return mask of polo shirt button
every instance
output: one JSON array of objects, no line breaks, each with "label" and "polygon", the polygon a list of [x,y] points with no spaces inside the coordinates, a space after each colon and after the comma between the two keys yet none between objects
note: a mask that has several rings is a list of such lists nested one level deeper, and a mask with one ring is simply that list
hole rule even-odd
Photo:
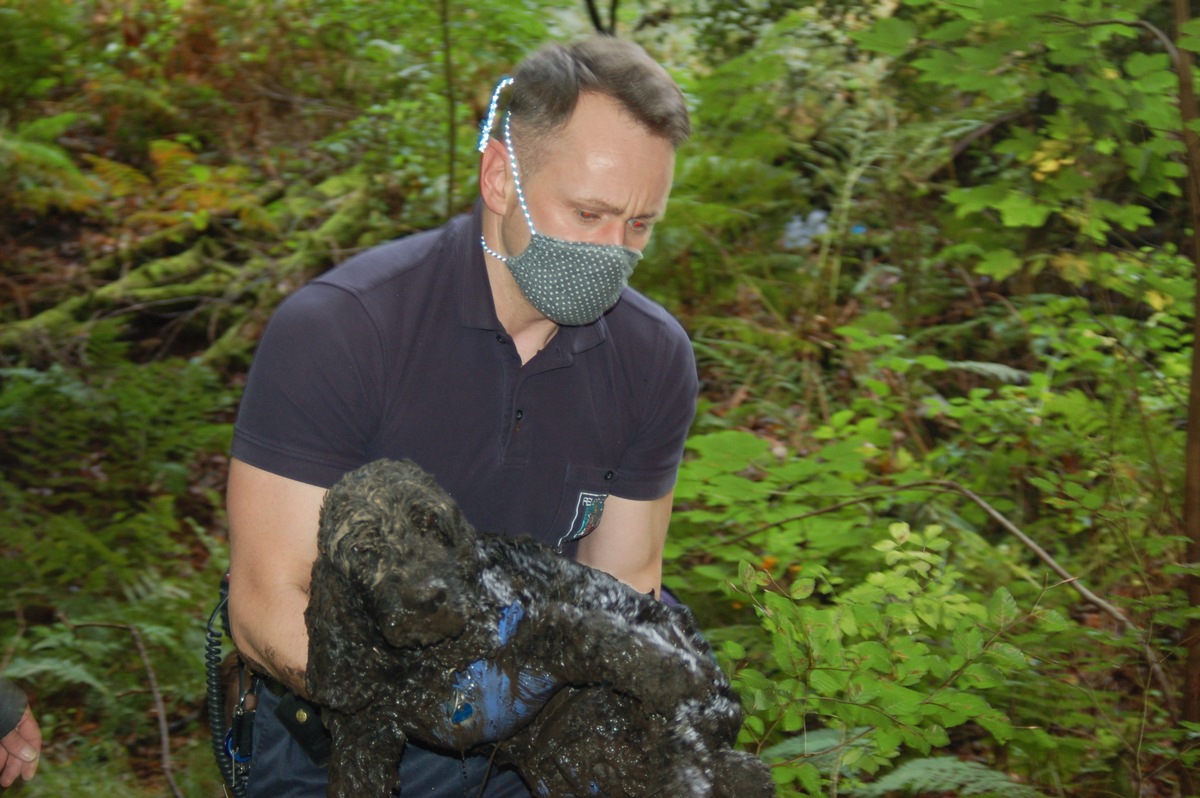
[{"label": "polo shirt button", "polygon": [[523,416],[523,412],[521,409],[517,409],[515,415],[516,420],[518,421],[522,420]]},{"label": "polo shirt button", "polygon": [[609,470],[605,472],[604,478],[606,481],[614,479],[615,474],[613,470]]},{"label": "polo shirt button", "polygon": [[496,341],[502,344],[506,344],[507,340],[503,334],[496,334]]}]

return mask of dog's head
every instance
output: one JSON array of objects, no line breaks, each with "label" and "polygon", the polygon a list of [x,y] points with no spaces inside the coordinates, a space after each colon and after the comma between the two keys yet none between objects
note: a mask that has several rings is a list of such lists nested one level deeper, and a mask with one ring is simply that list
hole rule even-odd
[{"label": "dog's head", "polygon": [[380,460],[348,474],[329,491],[322,509],[318,552],[361,596],[365,607],[389,644],[401,648],[425,647],[463,632],[466,607],[463,584],[475,567],[472,555],[475,532],[465,521],[454,500],[414,463]]}]

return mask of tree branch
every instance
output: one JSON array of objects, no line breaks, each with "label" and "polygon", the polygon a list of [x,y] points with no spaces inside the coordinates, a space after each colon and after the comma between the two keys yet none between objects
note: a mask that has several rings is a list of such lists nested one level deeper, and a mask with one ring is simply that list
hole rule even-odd
[{"label": "tree branch", "polygon": [[446,96],[448,119],[447,164],[447,183],[445,217],[448,222],[454,214],[455,207],[457,132],[456,99],[454,89],[454,74],[452,56],[452,45],[449,0],[440,0],[440,21],[443,49],[443,70],[446,87]]},{"label": "tree branch", "polygon": [[596,0],[585,0],[587,9],[594,28],[600,34],[606,33],[596,5]]},{"label": "tree branch", "polygon": [[585,0],[590,19],[597,33],[608,36],[615,36],[616,26],[616,19],[618,0],[611,0],[610,7],[610,16],[609,23],[606,27],[601,17],[597,4],[597,0]]},{"label": "tree branch", "polygon": [[1160,41],[1170,56],[1174,65],[1178,66],[1180,54],[1178,50],[1167,34],[1151,23],[1145,20],[1128,20],[1112,19],[1084,22],[1053,14],[1047,14],[1040,17],[1047,20],[1080,28],[1087,28],[1114,25],[1126,27],[1137,27],[1148,31]]}]

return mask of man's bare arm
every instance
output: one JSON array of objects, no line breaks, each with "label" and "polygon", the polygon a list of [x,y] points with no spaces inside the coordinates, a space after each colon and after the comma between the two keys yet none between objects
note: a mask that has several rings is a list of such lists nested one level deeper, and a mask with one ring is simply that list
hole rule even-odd
[{"label": "man's bare arm", "polygon": [[305,694],[308,641],[304,618],[313,563],[316,559],[319,514],[326,490],[282,477],[234,459],[231,464],[227,501],[231,550],[229,610],[233,638],[242,657],[301,695]]},{"label": "man's bare arm", "polygon": [[655,500],[639,501],[610,496],[606,500],[601,522],[595,530],[580,541],[577,556],[579,562],[606,572],[643,593],[653,592],[656,597],[660,596],[662,575],[662,556],[673,505],[673,492]]}]

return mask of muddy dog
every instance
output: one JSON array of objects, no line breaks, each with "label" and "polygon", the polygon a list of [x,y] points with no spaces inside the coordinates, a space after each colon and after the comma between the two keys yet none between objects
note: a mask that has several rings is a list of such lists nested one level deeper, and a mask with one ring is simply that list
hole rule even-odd
[{"label": "muddy dog", "polygon": [[347,475],[329,492],[321,513],[318,558],[314,566],[306,622],[310,638],[307,687],[332,735],[329,795],[338,798],[387,798],[398,785],[397,765],[408,739],[451,752],[491,752],[497,762],[516,767],[536,797],[665,795],[669,798],[766,798],[775,794],[767,768],[751,755],[731,749],[743,716],[737,700],[686,610],[661,604],[603,573],[565,559],[539,543],[476,532],[462,516],[454,500],[414,463],[380,460]]}]

